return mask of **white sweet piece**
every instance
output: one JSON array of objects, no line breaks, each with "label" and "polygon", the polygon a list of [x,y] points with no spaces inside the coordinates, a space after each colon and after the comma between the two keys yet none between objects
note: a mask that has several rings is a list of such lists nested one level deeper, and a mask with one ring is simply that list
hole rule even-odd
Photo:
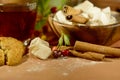
[{"label": "white sweet piece", "polygon": [[117,22],[116,18],[112,16],[111,12],[110,7],[107,7],[103,9],[101,9],[95,6],[90,2],[87,0],[82,3],[74,7],[74,8],[79,10],[79,9],[83,11],[83,13],[81,15],[89,19],[89,20],[86,24],[93,26],[100,25],[105,25],[112,24]]},{"label": "white sweet piece", "polygon": [[[86,18],[89,19],[87,23],[85,24],[89,25],[94,26],[102,25],[106,25],[113,24],[117,22],[117,20],[113,15],[112,17],[112,13],[110,7],[107,7],[103,9],[97,7],[93,5],[94,4],[89,1],[88,0],[84,1],[83,3],[81,3],[74,7],[74,9],[78,10],[82,10],[84,12],[79,15],[81,15]],[[68,24],[72,25],[72,22],[68,21],[65,17],[64,13],[62,11],[58,11],[55,16],[54,19],[55,20],[61,23]],[[80,24],[79,24],[77,25],[82,25]]]},{"label": "white sweet piece", "polygon": [[110,7],[105,7],[107,8],[102,9],[102,13],[103,11],[104,13],[109,15],[110,17],[111,15],[111,11]]},{"label": "white sweet piece", "polygon": [[117,21],[115,17],[111,15],[113,14],[112,13],[110,7],[107,7],[102,10],[106,15],[108,17],[109,23],[110,24],[116,23]]},{"label": "white sweet piece", "polygon": [[108,15],[102,12],[101,15],[100,19],[99,19],[102,23],[102,25],[106,25],[109,24],[109,20],[110,20],[109,16],[106,16]]},{"label": "white sweet piece", "polygon": [[100,18],[104,26],[105,25],[110,24],[111,14],[111,12],[110,7],[106,7],[108,8],[104,8],[102,11],[101,18]]},{"label": "white sweet piece", "polygon": [[50,46],[49,48],[49,43],[43,40],[38,37],[34,39],[31,41],[29,48],[28,46],[29,50],[29,54],[30,53],[37,57],[41,59],[46,59],[50,56],[52,52]]},{"label": "white sweet piece", "polygon": [[81,13],[82,16],[88,19],[89,19],[89,15],[86,13]]},{"label": "white sweet piece", "polygon": [[108,23],[112,24],[117,23],[117,21],[115,17],[111,16],[110,18],[110,22]]},{"label": "white sweet piece", "polygon": [[61,23],[68,24],[72,25],[72,22],[68,21],[65,17],[64,13],[60,10],[61,11],[59,11],[56,13],[54,18],[52,18],[56,21],[60,22]]},{"label": "white sweet piece", "polygon": [[87,0],[83,2],[84,3],[79,4],[73,8],[76,8],[74,9],[83,10],[81,11],[85,12],[91,8],[95,6],[90,2]]},{"label": "white sweet piece", "polygon": [[90,8],[88,11],[87,9],[85,13],[88,14],[90,19],[94,19],[95,20],[99,18],[101,11],[101,9],[96,7],[94,7]]}]

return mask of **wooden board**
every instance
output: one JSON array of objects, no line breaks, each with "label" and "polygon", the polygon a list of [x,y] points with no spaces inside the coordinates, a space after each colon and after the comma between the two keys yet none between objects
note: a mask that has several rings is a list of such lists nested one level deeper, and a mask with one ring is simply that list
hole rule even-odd
[{"label": "wooden board", "polygon": [[[84,59],[76,58],[65,58],[55,59],[41,60],[37,58],[30,55],[28,55],[23,58],[23,62],[20,64],[16,66],[6,66],[8,65],[2,66],[0,68],[0,80],[119,80],[120,78],[120,59],[112,59],[112,61],[110,62],[100,62],[92,61]],[[111,46],[120,46],[120,41]]]}]

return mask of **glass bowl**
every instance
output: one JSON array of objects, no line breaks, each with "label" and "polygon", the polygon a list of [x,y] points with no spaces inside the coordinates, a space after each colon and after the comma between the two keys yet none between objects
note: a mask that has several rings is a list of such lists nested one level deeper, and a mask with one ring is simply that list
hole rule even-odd
[{"label": "glass bowl", "polygon": [[[114,16],[118,19],[118,23],[113,24],[109,25],[93,26],[87,26],[89,25],[84,26],[74,25],[74,24],[72,25],[64,24],[53,20],[54,15],[53,14],[49,15],[48,20],[48,24],[49,22],[50,27],[57,36],[60,37],[62,31],[63,32],[71,36],[70,37],[70,38],[73,43],[73,45],[76,40],[92,43],[97,44],[104,45],[108,46],[114,43],[119,40],[120,40],[120,22],[119,18],[120,20],[120,15],[119,11],[116,11],[120,8],[117,7],[117,10],[114,6],[114,8],[111,9],[114,10],[117,12],[118,12],[118,14]],[[101,2],[103,3],[102,0]],[[115,5],[114,3],[113,5]],[[112,7],[111,5],[110,7]]]}]

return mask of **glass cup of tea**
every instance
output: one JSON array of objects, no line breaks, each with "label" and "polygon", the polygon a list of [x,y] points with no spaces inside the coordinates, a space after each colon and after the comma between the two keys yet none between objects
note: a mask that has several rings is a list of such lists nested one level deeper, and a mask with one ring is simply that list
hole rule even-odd
[{"label": "glass cup of tea", "polygon": [[13,37],[19,40],[23,41],[31,37],[34,31],[35,24],[36,22],[37,6],[37,0],[0,0],[0,37]]}]

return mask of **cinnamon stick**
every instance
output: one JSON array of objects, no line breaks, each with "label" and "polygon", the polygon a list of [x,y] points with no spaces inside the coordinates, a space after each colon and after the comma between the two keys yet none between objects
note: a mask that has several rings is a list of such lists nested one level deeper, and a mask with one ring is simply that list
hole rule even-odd
[{"label": "cinnamon stick", "polygon": [[66,5],[62,8],[64,9],[62,10],[65,15],[78,15],[82,13],[82,10],[77,10],[70,6]]},{"label": "cinnamon stick", "polygon": [[82,58],[96,61],[100,61],[104,60],[105,56],[105,55],[93,52],[86,52],[84,53],[73,50],[70,50],[71,54],[75,55],[74,56]]},{"label": "cinnamon stick", "polygon": [[67,14],[66,19],[71,21],[77,23],[85,24],[88,20],[88,19],[80,15],[68,15]]},{"label": "cinnamon stick", "polygon": [[73,48],[73,46],[61,46],[57,49],[62,50],[67,50],[65,49],[72,50]]},{"label": "cinnamon stick", "polygon": [[83,51],[88,52],[86,51],[92,52],[96,52],[101,53],[106,55],[110,55],[116,57],[120,57],[120,49],[110,47],[106,46],[98,45],[85,42],[77,41],[76,40],[74,47],[74,49],[79,51]]}]

